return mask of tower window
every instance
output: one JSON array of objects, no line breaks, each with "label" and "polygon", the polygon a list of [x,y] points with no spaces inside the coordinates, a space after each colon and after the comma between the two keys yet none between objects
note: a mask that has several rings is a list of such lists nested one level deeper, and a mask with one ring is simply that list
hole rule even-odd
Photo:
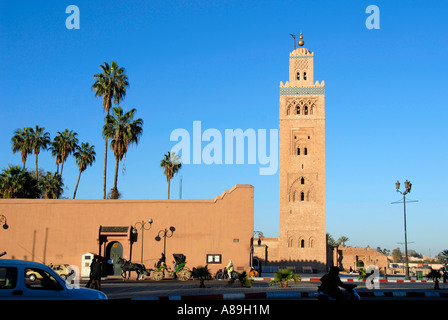
[{"label": "tower window", "polygon": [[304,148],[304,155],[307,155],[308,153],[307,148]]},{"label": "tower window", "polygon": [[307,115],[308,115],[308,106],[305,106],[304,110],[304,114]]},{"label": "tower window", "polygon": [[300,72],[297,72],[296,80],[300,80]]},{"label": "tower window", "polygon": [[304,183],[305,185],[305,180],[302,176],[301,181],[302,186]]},{"label": "tower window", "polygon": [[297,148],[297,155],[300,155],[300,148]]},{"label": "tower window", "polygon": [[305,196],[304,192],[301,192],[301,201],[304,201],[305,200]]},{"label": "tower window", "polygon": [[300,241],[300,247],[303,248],[305,247],[305,241],[306,240],[302,239]]},{"label": "tower window", "polygon": [[307,80],[307,75],[305,71],[303,75],[303,80]]},{"label": "tower window", "polygon": [[296,108],[296,114],[300,114],[300,108],[298,105]]}]

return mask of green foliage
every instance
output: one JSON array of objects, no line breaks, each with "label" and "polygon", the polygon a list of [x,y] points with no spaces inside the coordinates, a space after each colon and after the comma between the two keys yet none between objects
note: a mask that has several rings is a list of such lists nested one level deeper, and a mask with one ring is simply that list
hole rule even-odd
[{"label": "green foliage", "polygon": [[13,166],[9,165],[7,169],[3,169],[0,175],[0,198],[8,199],[15,198],[39,198],[40,192],[37,185],[37,181],[35,177],[29,172],[20,168],[19,166]]},{"label": "green foliage", "polygon": [[195,268],[192,270],[192,274],[193,278],[198,278],[200,281],[200,288],[205,288],[205,286],[204,281],[210,279],[211,275],[211,274],[208,268],[208,265],[204,265],[206,266],[197,266],[199,267]]},{"label": "green foliage", "polygon": [[239,282],[241,287],[251,287],[253,283],[253,280],[249,277],[248,276],[246,271],[241,272],[243,273],[236,272],[237,275],[236,278],[232,278],[228,281],[228,285],[231,286],[237,281]]},{"label": "green foliage", "polygon": [[292,281],[296,282],[301,280],[300,276],[292,272],[292,270],[286,269],[279,269],[281,270],[275,272],[274,279],[270,282],[270,286],[280,282],[280,286],[283,287],[283,286],[287,287],[289,281],[294,280]]},{"label": "green foliage", "polygon": [[160,163],[160,168],[164,169],[164,173],[166,177],[168,184],[168,199],[170,199],[170,181],[173,177],[180,169],[182,165],[181,162],[181,158],[173,152],[167,152],[164,156]]},{"label": "green foliage", "polygon": [[431,269],[431,270],[426,276],[426,278],[435,280],[439,280],[442,276],[441,272],[433,269]]}]

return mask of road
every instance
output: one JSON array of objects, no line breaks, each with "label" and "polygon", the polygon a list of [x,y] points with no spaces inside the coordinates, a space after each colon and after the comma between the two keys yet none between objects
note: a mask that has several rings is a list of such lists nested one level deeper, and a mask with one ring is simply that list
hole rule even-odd
[{"label": "road", "polygon": [[260,320],[269,319],[277,320],[284,317],[290,318],[293,311],[295,317],[312,312],[318,315],[335,314],[342,311],[347,314],[360,314],[381,317],[387,314],[388,318],[392,317],[415,316],[415,311],[426,310],[431,310],[431,315],[444,315],[448,298],[448,284],[440,284],[440,290],[434,290],[434,283],[410,282],[400,283],[394,282],[380,283],[380,288],[370,290],[365,287],[365,283],[356,281],[358,291],[362,300],[354,304],[330,305],[317,300],[316,294],[319,281],[303,281],[292,283],[286,288],[281,288],[277,285],[271,286],[267,280],[256,280],[251,288],[241,287],[237,284],[228,287],[228,281],[218,280],[205,281],[206,288],[199,288],[199,281],[191,280],[184,282],[176,280],[168,280],[156,281],[148,280],[138,281],[134,280],[124,281],[119,279],[103,281],[101,290],[107,294],[113,307],[108,309],[111,316],[116,315],[110,310],[145,310],[146,314],[162,314],[169,319],[236,319],[240,318],[246,320],[250,317]]},{"label": "road", "polygon": [[[291,282],[287,288],[282,288],[277,285],[271,286],[267,280],[254,281],[252,287],[241,287],[237,284],[229,286],[227,281],[217,280],[205,281],[206,288],[199,288],[199,280],[190,280],[185,282],[174,280],[153,281],[149,280],[137,281],[108,280],[102,282],[102,291],[106,293],[109,299],[162,299],[181,300],[194,297],[206,300],[221,299],[243,299],[247,298],[272,299],[316,299],[315,294],[320,281],[307,281]],[[377,289],[367,289],[364,282],[354,281],[363,300],[393,299],[398,300],[408,299],[427,300],[448,300],[448,284],[440,283],[440,290],[434,290],[434,282],[403,282],[381,282]]]}]

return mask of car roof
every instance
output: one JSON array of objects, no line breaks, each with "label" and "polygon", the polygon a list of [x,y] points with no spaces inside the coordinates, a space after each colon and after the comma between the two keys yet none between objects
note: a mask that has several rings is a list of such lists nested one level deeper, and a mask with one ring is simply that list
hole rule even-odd
[{"label": "car roof", "polygon": [[30,261],[23,260],[9,259],[0,259],[0,267],[1,265],[6,266],[22,266],[41,267],[47,267],[47,266],[41,263]]}]

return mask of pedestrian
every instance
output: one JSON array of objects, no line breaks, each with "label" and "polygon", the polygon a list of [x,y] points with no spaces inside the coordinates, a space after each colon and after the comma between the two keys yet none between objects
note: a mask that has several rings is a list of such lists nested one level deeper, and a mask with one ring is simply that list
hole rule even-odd
[{"label": "pedestrian", "polygon": [[226,270],[228,274],[229,279],[232,279],[232,272],[234,271],[234,267],[232,261],[233,260],[229,260],[229,262],[227,266],[226,265]]},{"label": "pedestrian", "polygon": [[102,270],[102,265],[98,258],[95,257],[93,261],[90,266],[90,286],[88,287],[95,289],[100,290],[100,285]]}]

